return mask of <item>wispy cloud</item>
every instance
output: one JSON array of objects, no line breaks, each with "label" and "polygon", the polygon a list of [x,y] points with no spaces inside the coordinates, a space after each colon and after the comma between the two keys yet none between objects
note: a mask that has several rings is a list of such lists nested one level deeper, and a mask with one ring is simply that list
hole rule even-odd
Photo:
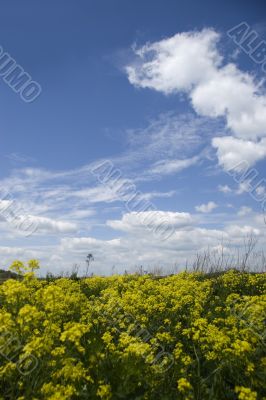
[{"label": "wispy cloud", "polygon": [[191,166],[196,164],[199,160],[199,156],[195,156],[190,158],[184,159],[172,160],[174,159],[163,160],[159,161],[152,165],[150,172],[153,173],[161,175],[166,175],[176,173],[181,171]]}]

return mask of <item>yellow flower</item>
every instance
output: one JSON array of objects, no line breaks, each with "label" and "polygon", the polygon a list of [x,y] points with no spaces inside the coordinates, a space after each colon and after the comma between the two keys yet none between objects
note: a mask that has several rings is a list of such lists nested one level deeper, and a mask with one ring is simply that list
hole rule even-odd
[{"label": "yellow flower", "polygon": [[102,399],[107,400],[111,399],[112,396],[111,391],[111,386],[107,384],[101,384],[98,389],[97,392],[97,396],[98,396]]},{"label": "yellow flower", "polygon": [[90,329],[91,325],[87,325],[80,323],[69,323],[67,324],[66,324],[64,332],[62,333],[60,338],[62,342],[68,341],[74,343],[76,347],[80,352],[84,353],[85,349],[81,346],[80,341],[80,340],[85,333],[90,331]]},{"label": "yellow flower", "polygon": [[[19,280],[8,280],[0,285],[0,400],[8,398],[12,392],[19,399],[71,400],[75,398],[83,398],[109,400],[122,394],[126,398],[135,398],[137,392],[145,400],[155,399],[159,392],[164,399],[175,394],[178,399],[192,400],[199,369],[207,378],[201,388],[201,399],[209,398],[211,390],[216,399],[223,390],[224,380],[229,380],[227,397],[242,400],[265,400],[263,374],[266,364],[263,344],[265,340],[266,274],[237,273],[232,271],[216,276],[208,276],[198,273],[183,273],[158,279],[151,276],[134,275],[90,278],[74,280],[66,278],[54,279],[36,279],[33,272],[38,266],[37,260],[31,260],[26,264],[16,261],[13,266],[21,275]],[[22,370],[29,370],[34,359],[37,365],[27,376]],[[244,378],[246,387],[237,386]],[[235,372],[228,377],[228,368]],[[34,381],[34,393],[32,387]]]},{"label": "yellow flower", "polygon": [[178,383],[178,390],[182,393],[186,392],[192,389],[192,387],[189,381],[185,378],[180,378],[177,383]]},{"label": "yellow flower", "polygon": [[238,392],[238,399],[241,400],[256,400],[257,398],[257,393],[248,388],[241,386],[242,387],[236,386],[235,391],[237,394]]},{"label": "yellow flower", "polygon": [[47,383],[42,386],[41,392],[45,397],[46,400],[71,400],[73,395],[77,392],[76,391],[74,387],[70,385],[61,385],[59,384],[55,385],[52,383]]}]

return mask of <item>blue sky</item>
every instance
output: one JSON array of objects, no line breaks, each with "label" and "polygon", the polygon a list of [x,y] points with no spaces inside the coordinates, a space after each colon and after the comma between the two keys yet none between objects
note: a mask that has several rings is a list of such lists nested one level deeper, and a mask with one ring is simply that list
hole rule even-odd
[{"label": "blue sky", "polygon": [[[266,39],[265,22],[266,7],[263,1],[244,2],[236,1],[215,2],[207,1],[81,1],[10,1],[1,3],[0,45],[41,87],[41,94],[29,104],[0,77],[1,130],[0,171],[0,253],[4,268],[15,258],[26,260],[33,257],[41,260],[43,271],[57,272],[69,269],[77,262],[83,269],[86,253],[94,253],[94,272],[109,273],[113,267],[118,272],[140,265],[150,268],[160,265],[169,268],[177,263],[181,267],[198,252],[208,248],[219,253],[222,242],[228,253],[252,233],[258,238],[261,247],[265,246],[265,229],[262,207],[266,194],[264,182],[266,150],[266,116],[265,74],[261,63],[256,63],[226,32],[244,21],[255,32],[258,45]],[[256,181],[249,178],[239,181],[241,162],[256,171]],[[93,171],[100,165],[112,165],[110,177],[102,182]],[[17,226],[24,217],[32,220],[36,229],[28,234]],[[145,211],[127,202],[134,191],[137,198],[146,203]],[[131,185],[131,193],[119,190],[124,184]],[[162,236],[154,234],[163,224]],[[111,174],[119,173],[118,179]]]}]

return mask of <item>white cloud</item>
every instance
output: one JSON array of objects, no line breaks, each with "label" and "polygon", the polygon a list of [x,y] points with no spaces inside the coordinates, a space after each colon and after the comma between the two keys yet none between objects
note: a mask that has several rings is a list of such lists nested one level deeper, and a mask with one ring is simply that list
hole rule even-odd
[{"label": "white cloud", "polygon": [[259,236],[261,232],[259,231],[261,230],[252,226],[246,225],[242,226],[236,225],[231,225],[226,228],[226,232],[230,235],[230,237],[237,239],[245,239],[246,237],[255,236]]},{"label": "white cloud", "polygon": [[[200,116],[212,117],[224,117],[232,136],[228,138],[215,137],[212,144],[217,150],[219,162],[225,169],[231,168],[232,164],[244,157],[252,165],[266,156],[266,139],[262,138],[266,136],[266,94],[261,82],[257,83],[251,74],[242,72],[234,63],[223,64],[221,55],[217,45],[220,38],[219,34],[212,29],[205,29],[198,32],[189,32],[181,33],[154,43],[149,43],[139,48],[134,49],[137,60],[125,67],[130,83],[138,87],[154,89],[165,94],[183,92],[187,93],[195,110]],[[233,145],[233,150],[230,151],[229,145]]]},{"label": "white cloud", "polygon": [[50,218],[46,217],[33,215],[29,214],[25,214],[25,208],[21,206],[20,202],[13,200],[0,200],[0,221],[4,221],[6,228],[13,229],[21,229],[21,233],[25,232],[28,228],[29,234],[33,234],[35,232],[48,234],[49,233],[64,233],[77,232],[77,225],[71,222],[58,220],[54,218]]},{"label": "white cloud", "polygon": [[253,166],[256,162],[262,159],[266,156],[266,139],[262,139],[260,142],[256,142],[243,140],[229,136],[223,137],[217,137],[212,140],[212,143],[215,148],[217,148],[217,153],[220,165],[226,170],[234,169],[236,167],[240,165],[244,162],[249,165],[249,167]]},{"label": "white cloud", "polygon": [[149,228],[150,230],[162,227],[172,229],[170,228],[177,229],[184,228],[190,226],[194,221],[193,217],[188,213],[171,212],[157,211],[145,211],[143,212],[133,212],[124,214],[121,220],[108,220],[106,224],[114,229],[128,232],[132,232],[138,230],[142,230],[146,228],[148,236],[150,234]]},{"label": "white cloud", "polygon": [[140,197],[141,199],[150,200],[154,198],[170,198],[176,194],[176,191],[174,190],[170,190],[172,191],[164,192],[159,192],[155,191],[153,192],[143,193]]},{"label": "white cloud", "polygon": [[221,192],[226,194],[227,193],[233,192],[232,191],[232,189],[227,185],[218,185],[218,190]]},{"label": "white cloud", "polygon": [[195,207],[196,211],[203,213],[209,213],[214,210],[214,209],[218,207],[218,206],[215,202],[211,201],[206,204],[202,204],[200,205]]},{"label": "white cloud", "polygon": [[71,222],[57,220],[45,217],[35,216],[29,215],[30,219],[36,226],[37,227],[36,232],[41,233],[70,233],[77,232],[77,225]]},{"label": "white cloud", "polygon": [[181,113],[177,115],[173,113],[164,113],[154,120],[150,121],[147,127],[141,129],[133,130],[128,132],[130,149],[125,161],[123,157],[120,158],[124,162],[123,169],[128,165],[128,160],[131,167],[133,163],[144,161],[153,162],[164,160],[173,160],[190,158],[194,156],[196,151],[200,151],[203,141],[207,141],[209,137],[213,136],[214,130],[218,135],[223,132],[223,125],[218,121],[203,117],[198,116],[194,113]]},{"label": "white cloud", "polygon": [[112,202],[116,201],[120,199],[117,192],[119,191],[119,189],[123,184],[122,180],[120,180],[120,185],[118,181],[114,184],[111,183],[113,182],[109,182],[110,187],[106,185],[100,185],[96,187],[84,188],[80,190],[74,191],[72,192],[72,196],[86,199],[89,202],[93,204],[93,203],[104,202]]},{"label": "white cloud", "polygon": [[0,246],[0,252],[1,256],[7,256],[11,255],[12,257],[23,256],[24,256],[25,252],[26,254],[27,252],[28,251],[23,248],[17,248],[5,246]]},{"label": "white cloud", "polygon": [[137,58],[133,64],[126,66],[126,71],[130,82],[137,87],[150,88],[160,91],[166,94],[185,90],[189,90],[203,80],[208,79],[214,74],[216,69],[221,62],[221,58],[215,46],[218,40],[219,36],[214,30],[206,29],[200,32],[190,32],[177,34],[170,38],[153,43],[149,43],[138,49],[134,49]]},{"label": "white cloud", "polygon": [[261,185],[256,188],[256,192],[258,196],[264,196],[266,193],[266,187],[262,185]]},{"label": "white cloud", "polygon": [[72,249],[84,251],[84,248],[87,248],[89,253],[90,248],[95,250],[99,248],[102,248],[102,246],[108,247],[109,246],[116,246],[120,243],[119,239],[105,240],[101,240],[91,237],[76,237],[72,238],[63,238],[61,241],[61,245],[64,250],[74,250]]},{"label": "white cloud", "polygon": [[4,211],[9,209],[12,205],[13,201],[12,203],[12,200],[1,200],[0,198],[0,216],[1,218],[1,214],[5,212]]},{"label": "white cloud", "polygon": [[90,217],[96,214],[96,211],[92,209],[75,209],[65,214],[68,219],[74,219],[74,220]]},{"label": "white cloud", "polygon": [[150,172],[155,173],[157,173],[161,175],[166,175],[182,171],[183,170],[190,167],[190,166],[194,165],[198,162],[199,158],[198,156],[193,156],[195,157],[185,159],[171,160],[161,160],[157,162],[151,167]]},{"label": "white cloud", "polygon": [[[69,254],[69,259],[85,259],[87,252],[92,252],[95,258],[94,267],[97,272],[102,271],[103,265],[111,271],[111,266],[115,265],[120,272],[125,269],[129,270],[137,265],[144,265],[144,268],[161,265],[165,268],[177,262],[181,269],[185,267],[186,260],[194,260],[195,254],[200,251],[208,249],[219,249],[221,245],[226,246],[234,251],[244,245],[244,240],[251,234],[261,239],[262,246],[265,245],[265,238],[263,235],[263,222],[261,217],[258,222],[254,214],[253,225],[247,223],[245,216],[241,216],[232,223],[225,224],[221,229],[199,227],[194,217],[186,213],[172,213],[168,220],[172,220],[176,224],[176,228],[173,234],[167,240],[163,241],[151,233],[140,221],[135,213],[125,214],[121,219],[114,220],[110,220],[106,223],[110,228],[122,231],[124,235],[110,240],[102,240],[91,237],[84,237],[66,238],[62,239],[60,245],[57,249],[56,255]],[[154,225],[159,226],[161,219],[154,216]],[[160,211],[164,217],[167,213]],[[224,222],[222,216],[220,222]]]},{"label": "white cloud", "polygon": [[0,245],[0,250],[1,264],[0,269],[3,268],[8,268],[15,259],[25,260],[25,261],[30,259],[37,258],[37,252],[36,252],[32,250],[21,247],[1,246]]},{"label": "white cloud", "polygon": [[252,211],[252,209],[251,208],[246,206],[242,206],[238,212],[238,216],[242,217],[247,215],[251,213]]},{"label": "white cloud", "polygon": [[229,64],[224,67],[217,70],[213,77],[207,81],[201,83],[191,92],[191,98],[194,109],[201,115],[212,117],[224,116],[227,121],[227,125],[237,137],[244,139],[251,139],[255,140],[258,138],[266,135],[266,97],[261,89],[256,85],[252,76],[239,70],[234,64]]},{"label": "white cloud", "polygon": [[[85,258],[88,253],[93,253],[95,260],[92,264],[93,271],[98,274],[111,272],[111,268],[115,265],[117,273],[133,269],[138,265],[142,265],[148,269],[158,265],[166,269],[176,263],[183,269],[188,259],[189,264],[194,258],[196,253],[208,249],[217,249],[221,244],[228,245],[233,249],[239,246],[243,246],[244,240],[248,235],[252,234],[260,238],[260,244],[265,247],[264,223],[263,216],[255,213],[236,217],[232,223],[231,219],[226,222],[224,215],[216,217],[216,223],[220,223],[221,228],[199,226],[197,218],[188,213],[159,211],[158,213],[150,213],[150,221],[156,229],[162,221],[171,222],[175,228],[173,233],[168,239],[163,241],[149,230],[138,217],[137,213],[127,213],[119,219],[109,220],[106,225],[113,230],[110,238],[100,238],[82,233],[81,235],[68,235],[59,239],[59,243],[52,239],[50,243],[38,241],[38,245],[33,246],[34,242],[27,242],[25,249],[13,242],[13,246],[0,247],[0,255],[2,262],[2,266],[7,266],[16,258],[26,261],[31,258],[40,259],[43,266],[42,274],[48,269],[56,274],[63,270],[71,270],[73,264],[80,264],[81,273],[85,269]],[[116,235],[115,230],[121,231]]]},{"label": "white cloud", "polygon": [[247,179],[240,183],[239,184],[237,189],[236,192],[237,195],[240,195],[244,193],[249,192],[251,188],[250,182],[251,181]]}]

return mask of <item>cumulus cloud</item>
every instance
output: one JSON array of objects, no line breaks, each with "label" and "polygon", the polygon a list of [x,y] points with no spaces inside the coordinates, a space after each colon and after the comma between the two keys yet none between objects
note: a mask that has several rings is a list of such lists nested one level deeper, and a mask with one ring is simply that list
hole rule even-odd
[{"label": "cumulus cloud", "polygon": [[211,201],[206,204],[202,204],[195,207],[196,211],[203,213],[209,213],[214,210],[214,209],[218,207],[218,206],[215,202]]},{"label": "cumulus cloud", "polygon": [[206,29],[200,32],[191,32],[176,34],[175,36],[153,43],[149,43],[139,48],[134,48],[137,59],[131,64],[126,67],[129,81],[136,86],[144,88],[150,88],[167,94],[180,91],[187,91],[191,90],[193,86],[199,84],[203,80],[208,79],[215,73],[216,69],[221,63],[221,58],[215,46],[220,36],[214,30]]},{"label": "cumulus cloud", "polygon": [[[243,72],[233,63],[225,64],[217,45],[222,36],[212,29],[205,29],[198,32],[190,32],[180,33],[157,42],[147,44],[139,48],[134,48],[136,59],[125,68],[130,83],[137,87],[154,89],[166,94],[186,92],[195,111],[201,116],[212,117],[223,117],[232,135],[229,139],[225,137],[213,139],[213,144],[216,149],[219,162],[224,168],[230,168],[237,158],[246,159],[252,164],[265,157],[266,153],[265,148],[266,124],[266,94],[261,82],[257,82],[251,74]],[[238,145],[238,150],[226,155],[230,143],[235,149]]]},{"label": "cumulus cloud", "polygon": [[246,192],[249,192],[251,187],[250,182],[251,181],[247,179],[243,181],[244,182],[239,183],[238,187],[235,194],[240,195]]},{"label": "cumulus cloud", "polygon": [[0,268],[8,268],[14,260],[15,259],[28,260],[33,258],[37,258],[37,252],[33,250],[20,247],[0,246],[1,267]]},{"label": "cumulus cloud", "polygon": [[17,248],[5,246],[0,246],[0,252],[1,256],[7,256],[11,255],[13,257],[23,256],[26,254],[24,253],[29,253],[28,251],[23,248]]},{"label": "cumulus cloud", "polygon": [[266,193],[266,187],[263,185],[259,185],[256,189],[256,191],[257,195],[262,196],[264,196]]},{"label": "cumulus cloud", "polygon": [[[176,222],[176,228],[172,236],[165,241],[161,241],[158,237],[149,232],[145,226],[141,224],[135,213],[125,214],[121,219],[113,220],[109,220],[107,224],[112,229],[121,231],[122,236],[106,240],[89,237],[70,237],[61,239],[60,245],[57,249],[57,255],[69,254],[69,258],[77,260],[91,251],[95,257],[94,267],[97,272],[104,266],[110,270],[112,265],[115,265],[120,272],[125,269],[129,269],[137,265],[143,265],[147,268],[156,265],[161,265],[167,267],[177,262],[181,269],[185,266],[186,260],[194,260],[195,254],[200,251],[208,249],[216,249],[222,245],[226,245],[234,251],[244,245],[244,241],[248,236],[253,235],[261,239],[260,243],[265,243],[265,237],[263,236],[264,222],[262,217],[260,221],[256,221],[256,214],[251,213],[249,220],[253,225],[248,224],[244,216],[240,216],[233,224],[229,222],[222,228],[199,227],[194,217],[186,213],[171,213],[172,220]],[[154,224],[160,225],[160,219],[154,216]],[[161,213],[165,214],[162,210]]]},{"label": "cumulus cloud", "polygon": [[217,153],[220,165],[226,170],[230,170],[236,168],[245,162],[249,167],[253,166],[256,162],[263,159],[266,155],[266,139],[263,139],[259,142],[248,141],[237,138],[230,136],[226,136],[224,137],[218,137],[213,139],[212,142],[213,146],[217,149]]},{"label": "cumulus cloud", "polygon": [[77,232],[77,225],[71,222],[65,221],[55,220],[50,218],[37,216],[31,216],[33,215],[29,216],[31,221],[36,227],[36,232],[39,233],[70,233]]},{"label": "cumulus cloud", "polygon": [[96,250],[105,246],[105,248],[119,245],[120,241],[119,239],[106,240],[102,240],[91,237],[76,237],[72,238],[62,238],[61,243],[61,247],[65,250],[71,250],[75,249],[76,251],[81,250],[83,253],[84,249],[84,248]]},{"label": "cumulus cloud", "polygon": [[227,193],[233,192],[232,191],[232,189],[227,185],[218,185],[218,190],[221,192],[226,194]]},{"label": "cumulus cloud", "polygon": [[135,212],[127,213],[123,215],[121,220],[108,220],[106,224],[114,229],[128,232],[132,232],[140,229],[147,228],[147,234],[149,231],[149,227],[150,229],[171,228],[175,229],[184,228],[190,226],[194,221],[193,217],[188,213],[180,212],[182,213],[177,212],[153,211],[145,211],[143,212]]},{"label": "cumulus cloud", "polygon": [[6,227],[10,229],[16,229],[22,233],[28,231],[29,235],[36,232],[41,233],[68,233],[77,231],[77,225],[71,222],[58,220],[46,217],[41,216],[37,216],[29,214],[25,214],[25,209],[21,206],[19,202],[12,200],[0,200],[0,221],[6,221]]},{"label": "cumulus cloud", "polygon": [[198,114],[213,117],[217,117],[221,116],[225,117],[227,121],[227,125],[236,136],[245,139],[256,139],[266,135],[266,97],[263,93],[263,90],[254,82],[254,78],[250,75],[241,71],[233,64],[229,64],[220,69],[218,69],[213,77],[207,81],[200,83],[191,93],[191,97],[192,105]]},{"label": "cumulus cloud", "polygon": [[160,210],[157,214],[151,213],[151,220],[155,227],[159,227],[163,216],[163,221],[171,221],[175,227],[173,234],[163,241],[149,230],[142,222],[135,213],[128,213],[119,218],[108,221],[107,226],[112,230],[111,238],[98,237],[94,234],[89,235],[83,232],[59,238],[58,242],[54,240],[42,243],[38,241],[38,246],[32,241],[24,248],[14,243],[12,247],[0,247],[0,254],[3,266],[7,266],[16,258],[26,261],[31,258],[39,258],[43,267],[42,272],[49,270],[54,273],[59,273],[63,270],[69,272],[74,264],[79,263],[81,271],[85,268],[85,258],[88,253],[93,253],[95,260],[92,264],[93,272],[98,274],[111,272],[113,266],[116,272],[133,269],[138,265],[142,265],[147,268],[159,265],[167,269],[177,263],[182,270],[187,262],[193,261],[196,253],[208,249],[215,249],[222,244],[228,244],[234,249],[239,246],[243,246],[244,240],[247,236],[252,234],[260,238],[260,245],[265,247],[265,226],[263,216],[254,212],[241,216],[236,216],[233,225],[230,217],[227,223],[223,215],[220,220],[216,220],[221,228],[203,226],[205,216],[203,214],[200,227],[196,217],[188,213],[176,212],[168,213]]},{"label": "cumulus cloud", "polygon": [[261,232],[260,229],[256,228],[252,226],[246,225],[242,226],[236,225],[231,225],[226,228],[226,232],[231,236],[229,237],[233,237],[236,239],[241,239],[252,236],[257,237],[259,236]]}]

